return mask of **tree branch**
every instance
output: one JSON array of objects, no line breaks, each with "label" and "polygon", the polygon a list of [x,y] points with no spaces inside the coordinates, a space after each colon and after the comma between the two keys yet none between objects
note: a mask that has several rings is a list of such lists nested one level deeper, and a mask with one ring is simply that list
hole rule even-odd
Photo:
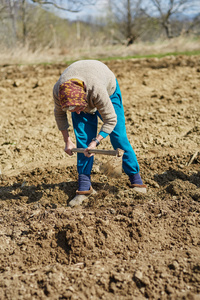
[{"label": "tree branch", "polygon": [[77,13],[75,12],[80,12],[82,10],[83,6],[89,5],[93,5],[98,1],[96,0],[88,0],[84,1],[82,0],[75,1],[77,0],[65,1],[65,4],[67,1],[67,8],[63,6],[59,5],[54,1],[38,0],[30,0],[34,3],[37,3],[41,5],[51,5],[58,9],[62,10]]}]

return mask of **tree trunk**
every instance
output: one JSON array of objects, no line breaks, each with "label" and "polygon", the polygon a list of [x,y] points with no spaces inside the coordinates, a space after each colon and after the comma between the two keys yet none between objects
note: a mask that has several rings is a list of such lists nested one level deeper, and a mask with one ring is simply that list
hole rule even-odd
[{"label": "tree trunk", "polygon": [[172,34],[171,29],[171,25],[169,21],[165,21],[167,22],[163,22],[163,26],[165,30],[166,34],[169,39],[173,37]]},{"label": "tree trunk", "polygon": [[22,22],[23,26],[22,24],[23,28],[23,46],[24,46],[26,45],[27,35],[26,19],[26,0],[23,0],[22,3]]},{"label": "tree trunk", "polygon": [[15,13],[14,2],[13,0],[9,0],[9,4],[10,14],[12,24],[13,40],[13,44],[15,44],[17,40],[17,35],[16,26]]},{"label": "tree trunk", "polygon": [[130,0],[127,0],[127,38],[128,40],[131,39],[131,28],[132,22],[131,13]]}]

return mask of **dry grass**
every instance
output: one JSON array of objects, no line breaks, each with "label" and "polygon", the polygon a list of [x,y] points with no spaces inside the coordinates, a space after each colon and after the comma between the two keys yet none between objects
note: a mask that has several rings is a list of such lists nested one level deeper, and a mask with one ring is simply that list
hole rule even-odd
[{"label": "dry grass", "polygon": [[3,49],[0,53],[0,65],[11,64],[26,64],[49,63],[57,63],[61,62],[77,60],[82,59],[98,59],[112,57],[121,57],[141,55],[161,54],[173,52],[197,51],[200,50],[200,46],[199,39],[195,39],[182,37],[172,39],[168,40],[160,40],[154,43],[137,43],[132,45],[128,47],[124,45],[115,45],[111,46],[105,45],[101,45],[94,47],[90,46],[90,44],[84,44],[84,47],[76,47],[66,48],[58,49],[60,48],[50,49],[39,49],[35,52],[30,51],[27,47],[18,47],[13,50]]}]

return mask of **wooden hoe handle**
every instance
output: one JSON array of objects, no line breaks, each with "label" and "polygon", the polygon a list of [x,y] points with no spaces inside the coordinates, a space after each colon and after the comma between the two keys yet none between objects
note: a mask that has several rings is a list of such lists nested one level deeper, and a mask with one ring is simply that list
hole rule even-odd
[{"label": "wooden hoe handle", "polygon": [[[89,153],[100,154],[114,156],[121,157],[123,155],[124,151],[118,148],[116,150],[112,150],[96,149],[90,150]],[[70,151],[80,153],[84,153],[85,148],[74,148]]]}]

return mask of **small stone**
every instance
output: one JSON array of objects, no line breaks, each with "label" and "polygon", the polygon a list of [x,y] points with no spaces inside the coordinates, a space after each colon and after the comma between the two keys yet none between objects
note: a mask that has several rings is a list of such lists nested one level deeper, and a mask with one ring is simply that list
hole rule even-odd
[{"label": "small stone", "polygon": [[141,280],[142,280],[143,274],[140,270],[137,270],[135,274],[135,278]]},{"label": "small stone", "polygon": [[173,261],[170,265],[169,263],[169,268],[173,270],[176,270],[179,266],[178,262],[177,261]]},{"label": "small stone", "polygon": [[172,294],[173,292],[173,288],[169,285],[167,285],[165,290],[166,290],[167,295],[168,294]]},{"label": "small stone", "polygon": [[116,210],[112,208],[109,210],[111,214],[116,214]]},{"label": "small stone", "polygon": [[164,107],[160,107],[162,108],[158,108],[158,111],[161,113],[167,113],[169,111]]}]

